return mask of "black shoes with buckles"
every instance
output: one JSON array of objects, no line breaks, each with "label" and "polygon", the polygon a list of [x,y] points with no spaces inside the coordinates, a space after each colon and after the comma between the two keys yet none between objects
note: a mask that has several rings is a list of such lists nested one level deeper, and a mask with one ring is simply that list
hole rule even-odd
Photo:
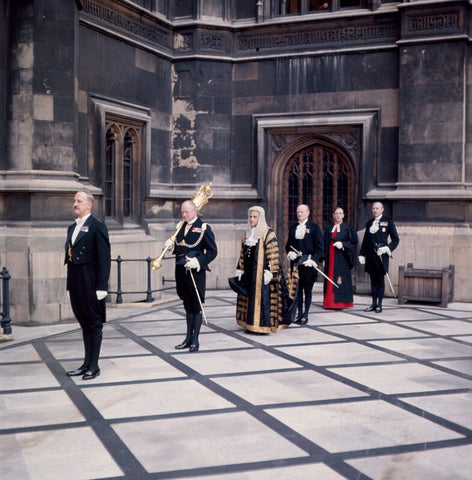
[{"label": "black shoes with buckles", "polygon": [[375,311],[375,313],[381,313],[382,311],[382,306],[380,306],[372,305],[364,309],[364,312],[370,312]]},{"label": "black shoes with buckles", "polygon": [[69,371],[65,374],[70,377],[75,376],[83,376],[87,371],[87,367],[80,367],[75,370]]},{"label": "black shoes with buckles", "polygon": [[304,313],[305,314],[298,314],[295,321],[293,323],[302,325],[306,325],[308,322],[308,315]]},{"label": "black shoes with buckles", "polygon": [[199,345],[198,343],[196,344],[189,342],[185,341],[180,344],[175,346],[174,348],[178,350],[189,349],[190,352],[195,352],[199,350]]},{"label": "black shoes with buckles", "polygon": [[84,380],[90,380],[95,378],[100,375],[100,369],[98,368],[94,370],[89,370],[88,368],[84,367],[79,367],[78,369],[66,372],[66,375],[70,377],[77,376],[82,376],[83,381]]},{"label": "black shoes with buckles", "polygon": [[98,368],[92,371],[88,370],[83,374],[82,380],[90,380],[95,378],[100,375],[100,369]]}]

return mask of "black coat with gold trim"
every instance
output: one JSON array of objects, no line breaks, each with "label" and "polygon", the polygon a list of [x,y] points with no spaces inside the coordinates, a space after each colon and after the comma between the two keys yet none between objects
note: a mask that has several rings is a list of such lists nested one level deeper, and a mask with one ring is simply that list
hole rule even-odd
[{"label": "black coat with gold trim", "polygon": [[199,293],[202,304],[205,300],[206,280],[206,271],[210,271],[209,264],[217,255],[217,247],[214,235],[210,225],[202,222],[202,220],[197,216],[186,235],[185,234],[186,221],[181,223],[176,239],[174,251],[176,258],[175,275],[177,292],[179,296],[184,302],[184,306],[186,310],[194,312],[200,311],[200,305],[195,290],[190,272],[185,270],[186,257],[190,258],[196,257],[200,265],[200,270],[193,269],[191,272]]}]

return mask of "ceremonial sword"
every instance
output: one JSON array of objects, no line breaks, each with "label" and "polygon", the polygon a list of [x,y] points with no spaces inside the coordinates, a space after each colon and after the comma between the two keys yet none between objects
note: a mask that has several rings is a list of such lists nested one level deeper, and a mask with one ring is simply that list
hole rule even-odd
[{"label": "ceremonial sword", "polygon": [[[204,309],[196,283],[193,274],[192,269],[187,269],[187,271],[189,271],[193,284],[197,297],[200,307],[201,307],[202,315],[205,325],[208,326],[208,324]],[[188,257],[185,258],[189,259]]]},{"label": "ceremonial sword", "polygon": [[[339,288],[339,286],[323,272],[316,266],[316,262],[313,263],[315,263],[315,267],[314,268],[325,278],[335,286],[337,287],[335,288]],[[292,246],[290,246],[291,249],[300,256],[302,255],[302,252],[299,251]]]}]

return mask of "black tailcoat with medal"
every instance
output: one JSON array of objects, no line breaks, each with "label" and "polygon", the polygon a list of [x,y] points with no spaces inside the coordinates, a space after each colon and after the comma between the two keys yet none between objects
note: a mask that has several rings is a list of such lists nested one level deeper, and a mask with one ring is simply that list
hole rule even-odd
[{"label": "black tailcoat with medal", "polygon": [[384,254],[380,257],[377,253],[377,249],[384,246],[388,246],[391,252],[399,245],[399,237],[394,222],[390,219],[382,215],[379,220],[379,228],[375,233],[371,234],[370,229],[374,222],[375,218],[370,219],[366,224],[365,232],[359,255],[366,257],[365,270],[368,273],[388,273],[389,269],[389,255]]},{"label": "black tailcoat with medal", "polygon": [[305,236],[301,239],[297,239],[295,235],[298,224],[295,224],[290,227],[288,238],[285,248],[286,252],[294,251],[293,248],[302,254],[302,257],[295,261],[299,267],[300,280],[313,285],[317,277],[317,272],[314,268],[303,266],[303,262],[307,260],[309,255],[318,264],[320,264],[324,255],[323,235],[319,226],[311,221],[307,221],[305,224]]},{"label": "black tailcoat with medal", "polygon": [[86,219],[73,245],[71,241],[76,224],[70,225],[67,232],[67,238],[65,246],[65,258],[64,262],[67,266],[67,289],[70,295],[71,306],[76,317],[82,328],[101,328],[101,324],[106,321],[105,299],[98,301],[96,295],[97,290],[107,291],[110,272],[111,256],[107,226],[91,215]]}]

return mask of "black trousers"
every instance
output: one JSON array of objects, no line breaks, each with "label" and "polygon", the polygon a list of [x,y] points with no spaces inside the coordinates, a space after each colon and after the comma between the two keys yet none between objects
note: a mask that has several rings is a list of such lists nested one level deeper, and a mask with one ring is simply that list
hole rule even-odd
[{"label": "black trousers", "polygon": [[97,369],[102,340],[103,323],[106,321],[106,308],[105,299],[99,301],[96,296],[96,290],[93,275],[87,265],[69,265],[69,293],[71,305],[74,314],[81,327],[84,345],[84,359],[82,367],[92,371]]},{"label": "black trousers", "polygon": [[302,315],[307,316],[311,305],[312,299],[312,295],[313,287],[317,277],[317,273],[315,269],[311,267],[306,267],[301,265],[298,267],[299,277],[297,300],[298,315],[301,316]]}]

